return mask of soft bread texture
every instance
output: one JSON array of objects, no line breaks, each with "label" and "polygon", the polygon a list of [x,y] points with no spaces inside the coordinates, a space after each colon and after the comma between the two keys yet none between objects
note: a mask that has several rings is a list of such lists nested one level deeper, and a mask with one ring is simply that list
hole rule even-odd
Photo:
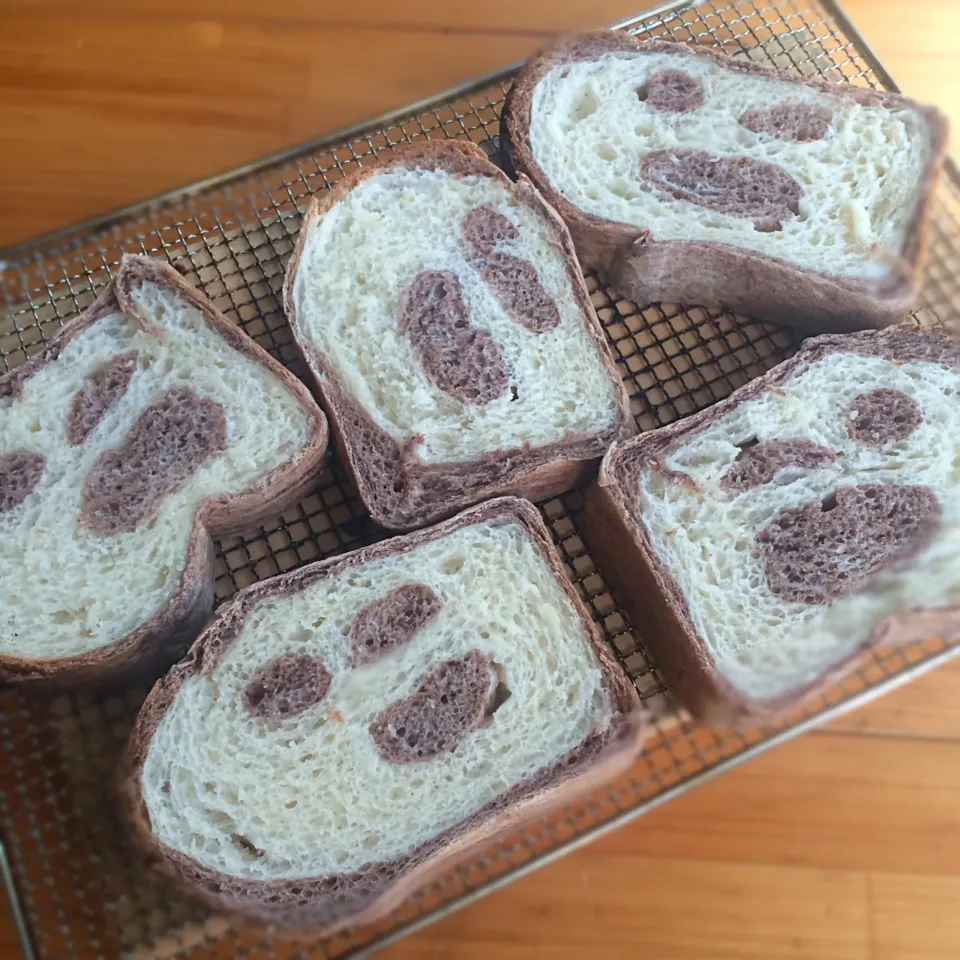
[{"label": "soft bread texture", "polygon": [[624,390],[607,352],[564,226],[526,181],[513,185],[474,145],[449,141],[406,146],[339,183],[308,210],[286,277],[285,306],[298,343],[315,376],[341,448],[371,515],[384,526],[401,529],[422,525],[489,496],[507,492],[537,499],[566,490],[588,474],[611,441],[634,432]]},{"label": "soft bread texture", "polygon": [[166,667],[196,635],[213,606],[212,536],[244,529],[297,499],[313,482],[321,466],[327,442],[327,422],[305,388],[167,266],[144,257],[125,257],[111,285],[41,353],[0,380],[0,557],[4,587],[0,602],[0,679],[105,680],[124,670]]},{"label": "soft bread texture", "polygon": [[960,634],[960,343],[938,333],[895,330],[809,339],[797,355],[705,412],[613,448],[605,459],[597,482],[589,492],[582,525],[591,550],[684,704],[701,719],[725,722],[747,714],[777,711],[856,665],[861,654],[877,645]]},{"label": "soft bread texture", "polygon": [[530,179],[567,222],[582,263],[604,271],[619,292],[637,302],[670,301],[736,309],[759,318],[808,328],[843,331],[884,326],[903,318],[916,301],[927,207],[946,146],[947,124],[939,111],[897,95],[779,74],[755,62],[666,41],[640,42],[625,34],[608,32],[569,38],[533,57],[520,72],[504,108],[505,144],[514,167]]},{"label": "soft bread texture", "polygon": [[387,541],[247,588],[219,612],[188,654],[150,693],[134,728],[121,779],[125,809],[137,839],[166,869],[211,904],[295,931],[322,930],[373,920],[472,847],[622,770],[635,757],[644,728],[635,688],[619,670],[567,578],[536,510],[526,501],[508,498],[487,502],[433,528]]}]

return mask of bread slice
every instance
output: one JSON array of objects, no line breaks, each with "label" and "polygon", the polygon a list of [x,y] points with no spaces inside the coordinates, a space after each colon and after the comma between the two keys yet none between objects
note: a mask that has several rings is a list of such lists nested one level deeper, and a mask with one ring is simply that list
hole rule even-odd
[{"label": "bread slice", "polygon": [[881,644],[899,644],[931,636],[960,636],[960,342],[932,332],[894,330],[823,336],[806,341],[799,353],[708,410],[613,448],[604,460],[597,483],[589,490],[583,517],[584,536],[604,576],[610,580],[659,667],[684,704],[700,719],[719,722],[781,710],[855,666],[861,654]]},{"label": "bread slice", "polygon": [[135,724],[121,777],[125,813],[139,842],[166,872],[191,887],[206,903],[293,931],[324,931],[377,918],[467,851],[626,768],[637,753],[644,726],[637,691],[619,668],[572,587],[535,507],[517,498],[500,498],[470,509],[438,526],[389,540],[253,585],[220,610],[187,655],[151,692]]},{"label": "bread slice", "polygon": [[574,486],[592,472],[609,443],[634,432],[625,392],[606,348],[565,228],[526,180],[514,185],[474,144],[446,140],[402,147],[337,184],[308,209],[285,279],[285,307],[300,348],[315,376],[343,457],[373,518],[383,526],[404,530],[432,522],[467,505],[505,492],[539,500]]},{"label": "bread slice", "polygon": [[641,304],[657,301],[692,303],[735,310],[770,322],[838,332],[885,326],[903,318],[916,302],[930,199],[945,151],[948,123],[939,111],[895,94],[778,73],[759,63],[668,41],[640,41],[620,31],[569,37],[530,59],[519,73],[504,108],[502,139],[514,167],[526,175],[567,222],[582,264],[599,269],[621,294]]},{"label": "bread slice", "polygon": [[40,353],[0,379],[0,655],[0,681],[103,682],[127,670],[160,671],[180,655],[208,617],[213,603],[213,535],[239,532],[299,498],[313,483],[321,467],[327,442],[327,420],[299,381],[218,312],[208,300],[184,282],[172,268],[148,258],[127,256],[101,296]]}]

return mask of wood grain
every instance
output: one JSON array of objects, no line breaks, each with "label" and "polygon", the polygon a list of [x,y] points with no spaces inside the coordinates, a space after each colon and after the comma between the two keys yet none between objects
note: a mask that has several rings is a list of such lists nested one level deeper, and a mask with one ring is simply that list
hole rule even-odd
[{"label": "wood grain", "polygon": [[383,960],[414,957],[424,960],[484,960],[491,956],[512,960],[534,956],[573,960],[589,957],[671,960],[727,960],[744,957],[763,959],[786,957],[808,960],[868,960],[870,956],[870,912],[866,877],[858,872],[717,860],[698,864],[672,859],[623,855],[614,851],[584,850],[499,894],[483,909],[472,909],[439,922],[409,942],[382,952]]},{"label": "wood grain", "polygon": [[[776,960],[780,958],[902,960],[943,960],[960,954],[960,666],[951,664],[866,708],[746,765],[384,951],[385,960],[518,957],[674,960]],[[234,0],[227,6],[216,0],[89,0],[81,7],[67,0],[6,1],[0,20],[0,247],[213,173],[382,111],[521,58],[549,36],[630,15],[639,0],[484,0],[412,0],[402,5],[360,0],[336,8],[310,0]],[[960,5],[954,0],[846,0],[845,6],[906,92],[938,103],[960,128]],[[0,920],[0,957],[17,956],[12,926]]]},{"label": "wood grain", "polygon": [[890,694],[869,708],[851,713],[830,725],[828,731],[847,732],[892,737],[903,737],[927,739],[946,739],[960,742],[960,662],[951,662],[925,678],[920,682],[910,684]]},{"label": "wood grain", "polygon": [[955,907],[960,900],[960,877],[934,878],[920,875],[876,874],[870,876],[868,886],[875,960],[956,960],[960,946],[960,914]]}]

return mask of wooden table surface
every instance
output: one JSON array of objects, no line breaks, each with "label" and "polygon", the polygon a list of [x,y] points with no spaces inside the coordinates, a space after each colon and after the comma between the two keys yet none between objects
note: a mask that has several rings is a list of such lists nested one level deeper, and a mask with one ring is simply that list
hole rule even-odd
[{"label": "wooden table surface", "polygon": [[[384,958],[649,958],[653,960],[943,960],[960,957],[960,669],[960,663],[942,669],[829,727],[786,745],[384,951]],[[208,175],[375,114],[521,58],[554,33],[600,25],[636,11],[644,0],[415,0],[395,5],[364,0],[336,6],[314,0],[85,0],[0,0],[0,247]],[[956,0],[845,0],[845,7],[907,93],[940,104],[960,130],[960,2]],[[0,957],[18,956],[10,920],[0,912]]]}]

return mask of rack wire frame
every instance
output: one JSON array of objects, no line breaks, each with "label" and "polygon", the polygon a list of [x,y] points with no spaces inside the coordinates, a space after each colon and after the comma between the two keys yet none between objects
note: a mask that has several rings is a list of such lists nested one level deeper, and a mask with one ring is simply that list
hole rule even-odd
[{"label": "rack wire frame", "polygon": [[[117,828],[108,794],[113,767],[147,688],[41,698],[11,690],[0,692],[0,868],[26,957],[243,958],[339,958],[364,956],[779,743],[889,690],[960,653],[960,646],[934,638],[907,648],[879,650],[841,683],[762,729],[718,732],[697,727],[673,706],[652,660],[583,545],[577,526],[582,490],[539,504],[570,577],[656,719],[656,729],[635,768],[605,789],[526,827],[417,893],[385,920],[317,943],[286,941],[211,914],[155,882]],[[279,297],[283,271],[309,197],[403,141],[455,137],[473,140],[497,161],[499,113],[515,67],[370,122],[223,175],[3,252],[0,370],[11,369],[29,357],[94,298],[126,251],[168,259],[262,346],[301,375]],[[590,273],[587,284],[642,430],[663,425],[711,404],[794,352],[800,341],[794,333],[730,314],[666,303],[631,304]],[[894,90],[895,82],[834,0],[715,0],[699,3],[679,0],[616,25],[641,37],[668,37],[681,42],[711,45],[797,73]],[[320,483],[301,503],[261,527],[217,543],[216,588],[219,602],[250,583],[379,538],[334,452]],[[935,204],[923,301],[912,323],[956,329],[960,323],[960,174],[951,160]]]}]

